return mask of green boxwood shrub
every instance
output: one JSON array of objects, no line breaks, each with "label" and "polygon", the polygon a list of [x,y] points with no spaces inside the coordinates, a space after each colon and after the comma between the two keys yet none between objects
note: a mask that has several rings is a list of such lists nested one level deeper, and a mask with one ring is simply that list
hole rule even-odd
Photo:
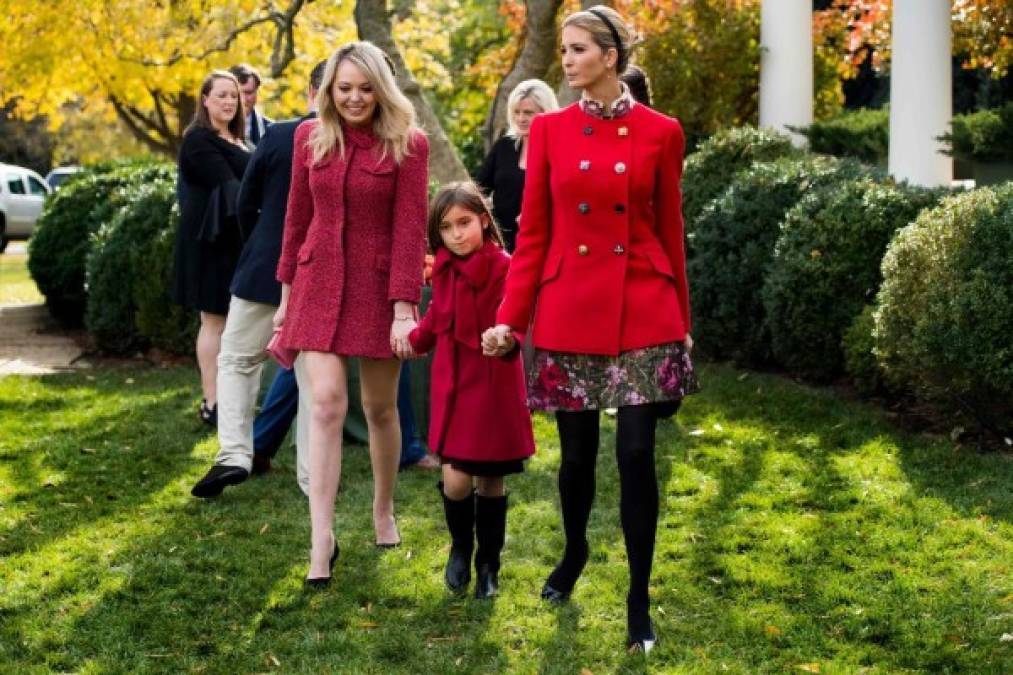
[{"label": "green boxwood shrub", "polygon": [[166,224],[138,254],[138,274],[134,280],[135,325],[140,335],[147,339],[151,346],[173,354],[193,355],[198,325],[197,314],[171,302],[168,290],[172,281],[174,245],[179,211],[174,208]]},{"label": "green boxwood shrub", "polygon": [[692,233],[695,221],[708,203],[726,190],[736,173],[751,166],[754,162],[775,160],[780,157],[800,154],[787,137],[752,127],[738,127],[718,132],[700,145],[698,150],[686,158],[682,179],[683,209],[687,232]]},{"label": "green boxwood shrub", "polygon": [[965,160],[975,160],[984,162],[1013,161],[1013,101],[999,108],[955,116],[952,121],[950,133],[944,135],[942,139],[948,146],[948,153],[957,158]]},{"label": "green boxwood shrub", "polygon": [[[162,177],[121,188],[120,198],[123,206],[96,234],[87,262],[88,299],[85,325],[94,336],[100,349],[109,353],[122,354],[145,348],[155,340],[163,347],[177,343],[176,332],[192,336],[192,319],[171,307],[166,292],[171,265],[171,238],[174,232],[173,207],[175,199],[175,185],[173,179]],[[143,334],[137,322],[141,316],[140,324],[149,334]]]},{"label": "green boxwood shrub", "polygon": [[953,401],[995,427],[1013,431],[1013,261],[1013,182],[994,188],[983,188],[949,197],[934,209],[924,211],[915,222],[898,232],[885,255],[882,266],[884,278],[875,315],[875,353],[888,378],[930,398]]},{"label": "green boxwood shrub", "polygon": [[842,338],[842,350],[844,357],[845,371],[855,387],[860,393],[871,395],[884,392],[889,389],[874,352],[875,346],[874,330],[875,324],[874,313],[875,305],[869,304],[855,317]]},{"label": "green boxwood shrub", "polygon": [[132,160],[125,162],[106,162],[87,169],[66,184],[48,200],[28,246],[29,255],[28,268],[41,293],[52,316],[65,325],[78,326],[82,324],[86,307],[85,268],[92,237],[104,223],[109,221],[121,204],[118,199],[119,189],[132,183],[173,175],[172,165]]},{"label": "green boxwood shrub", "polygon": [[765,315],[760,293],[785,214],[806,193],[824,186],[872,174],[872,169],[853,160],[841,160],[831,157],[807,155],[802,157],[787,157],[771,162],[760,162],[738,173],[725,193],[709,203],[697,220],[687,253],[690,284],[693,298],[694,332],[700,347],[710,355],[761,365],[770,359],[770,340],[765,328]]},{"label": "green boxwood shrub", "polygon": [[939,196],[937,192],[862,179],[813,191],[807,195],[787,214],[762,291],[774,358],[783,366],[818,381],[827,381],[841,374],[843,368],[842,337],[856,316],[875,295],[881,283],[880,263],[894,232],[915,219],[921,210],[935,203]]},{"label": "green boxwood shrub", "polygon": [[814,152],[843,157],[853,157],[872,164],[886,165],[889,152],[889,108],[881,109],[862,109],[845,111],[831,118],[819,121],[799,130],[809,140],[809,149]]}]

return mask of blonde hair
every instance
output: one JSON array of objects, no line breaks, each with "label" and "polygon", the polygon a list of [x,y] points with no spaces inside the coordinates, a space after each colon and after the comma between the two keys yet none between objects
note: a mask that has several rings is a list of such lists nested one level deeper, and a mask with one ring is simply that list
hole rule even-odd
[{"label": "blonde hair", "polygon": [[[613,8],[603,5],[596,5],[588,9],[572,13],[564,19],[561,28],[571,26],[583,29],[590,33],[594,42],[605,52],[611,49],[616,49],[618,56],[616,67],[617,74],[621,76],[629,64],[632,47],[638,42],[635,33],[620,14]],[[599,15],[604,15],[611,24],[619,38],[621,44],[617,44],[611,28]]]},{"label": "blonde hair", "polygon": [[357,41],[344,44],[328,59],[317,97],[319,123],[313,128],[306,145],[312,150],[313,162],[318,162],[333,152],[337,146],[340,157],[345,158],[345,145],[341,122],[341,116],[334,103],[332,89],[340,63],[347,61],[356,66],[370,83],[377,101],[377,107],[373,122],[373,131],[380,140],[382,147],[381,159],[391,155],[398,164],[408,155],[411,139],[418,131],[414,107],[410,101],[398,87],[395,79],[393,64],[383,51],[369,41]]},{"label": "blonde hair", "polygon": [[513,119],[513,113],[522,100],[530,99],[543,113],[557,110],[559,106],[554,92],[546,83],[538,79],[530,79],[521,82],[512,90],[508,98],[507,107],[508,128],[506,135],[512,138],[518,138],[518,132]]}]

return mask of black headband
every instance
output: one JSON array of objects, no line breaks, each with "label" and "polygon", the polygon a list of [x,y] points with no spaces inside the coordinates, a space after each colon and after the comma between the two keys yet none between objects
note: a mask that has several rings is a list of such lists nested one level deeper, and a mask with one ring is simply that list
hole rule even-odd
[{"label": "black headband", "polygon": [[589,9],[588,12],[594,15],[602,21],[607,26],[610,31],[615,43],[618,57],[617,60],[617,70],[618,68],[618,62],[623,59],[624,52],[624,48],[618,32],[615,26],[607,17],[604,12],[594,9]]}]

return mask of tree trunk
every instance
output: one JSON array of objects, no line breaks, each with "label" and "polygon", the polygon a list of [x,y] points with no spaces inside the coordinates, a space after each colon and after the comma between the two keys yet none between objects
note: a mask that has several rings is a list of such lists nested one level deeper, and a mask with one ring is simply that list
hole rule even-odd
[{"label": "tree trunk", "polygon": [[[441,183],[468,178],[468,173],[443,129],[439,120],[418,84],[406,66],[402,55],[393,38],[391,16],[387,7],[387,0],[357,0],[354,15],[360,39],[371,41],[388,54],[395,64],[398,85],[414,105],[421,125],[427,132],[430,148],[430,176]],[[403,0],[398,7],[405,12]]]},{"label": "tree trunk", "polygon": [[556,16],[563,0],[527,0],[525,22],[522,38],[524,44],[509,72],[497,88],[497,92],[482,128],[483,138],[486,152],[507,128],[507,101],[512,90],[522,81],[534,78],[544,78],[556,55]]}]

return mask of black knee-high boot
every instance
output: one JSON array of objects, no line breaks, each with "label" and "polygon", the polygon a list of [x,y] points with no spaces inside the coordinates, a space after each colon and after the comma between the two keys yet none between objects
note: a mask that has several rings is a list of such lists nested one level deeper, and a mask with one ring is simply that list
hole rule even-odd
[{"label": "black knee-high boot", "polygon": [[477,545],[475,556],[476,582],[475,597],[481,599],[494,597],[498,590],[498,572],[500,568],[500,554],[504,545],[507,510],[507,496],[491,497],[476,495],[475,522],[475,530]]},{"label": "black knee-high boot", "polygon": [[464,591],[471,579],[470,565],[474,545],[475,499],[473,493],[462,500],[451,500],[443,491],[442,481],[437,484],[443,500],[446,522],[451,536],[452,544],[445,570],[445,581],[448,588],[455,592]]},{"label": "black knee-high boot", "polygon": [[616,450],[620,480],[620,513],[629,566],[630,586],[627,598],[628,622],[628,647],[650,650],[656,640],[649,614],[648,588],[652,565],[658,515],[658,490],[654,456],[657,413],[654,405],[619,407],[617,426]]},{"label": "black knee-high boot", "polygon": [[555,414],[560,438],[561,462],[558,479],[562,517],[566,541],[563,557],[544,584],[541,595],[545,599],[558,602],[568,598],[587,561],[589,550],[586,534],[588,521],[595,495],[595,470],[599,439],[599,415],[597,410],[574,412],[560,411]]}]

